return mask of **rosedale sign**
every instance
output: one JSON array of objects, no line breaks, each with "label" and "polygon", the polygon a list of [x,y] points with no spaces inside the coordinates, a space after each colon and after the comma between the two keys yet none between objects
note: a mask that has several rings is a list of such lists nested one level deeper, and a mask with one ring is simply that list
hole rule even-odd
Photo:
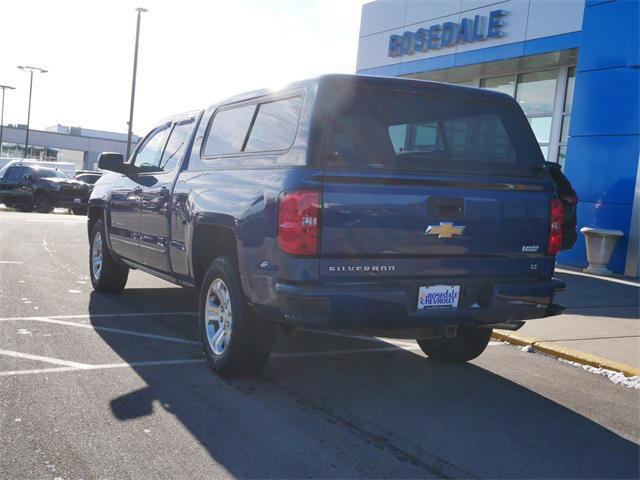
[{"label": "rosedale sign", "polygon": [[442,24],[434,24],[427,28],[420,28],[414,32],[408,31],[401,35],[390,35],[388,57],[399,57],[405,55],[412,55],[418,52],[425,52],[455,46],[459,44],[471,43],[494,38],[499,38],[504,35],[502,18],[508,13],[504,10],[498,9],[490,12],[488,18],[481,15],[475,15],[475,19],[463,18],[459,24],[454,22],[446,22]]}]

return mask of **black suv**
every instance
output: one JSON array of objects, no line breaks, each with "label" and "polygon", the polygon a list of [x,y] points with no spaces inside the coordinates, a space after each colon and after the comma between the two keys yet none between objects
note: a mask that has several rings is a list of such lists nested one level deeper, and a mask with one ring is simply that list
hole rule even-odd
[{"label": "black suv", "polygon": [[46,167],[22,164],[15,164],[8,167],[0,180],[0,202],[9,207],[14,207],[24,211],[31,211],[35,208],[38,212],[49,213],[56,207],[70,208],[75,214],[86,214],[88,201],[92,186],[84,182],[71,179],[62,171]]}]

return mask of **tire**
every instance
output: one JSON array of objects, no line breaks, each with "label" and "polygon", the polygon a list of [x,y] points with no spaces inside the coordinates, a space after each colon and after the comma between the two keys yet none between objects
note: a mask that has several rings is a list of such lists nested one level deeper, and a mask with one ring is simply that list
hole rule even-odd
[{"label": "tire", "polygon": [[199,299],[199,317],[202,346],[210,367],[215,372],[225,376],[242,376],[255,374],[261,370],[268,360],[273,344],[275,326],[266,319],[259,318],[250,308],[245,299],[235,261],[232,256],[222,256],[215,259],[209,267],[203,279]]},{"label": "tire", "polygon": [[89,262],[91,282],[95,291],[102,293],[121,293],[125,286],[127,281],[129,271],[128,267],[117,262],[111,255],[107,246],[104,226],[102,220],[97,220],[92,229],[90,239],[90,249]]},{"label": "tire", "polygon": [[430,339],[416,340],[419,346],[428,357],[434,360],[449,363],[462,363],[467,362],[479,356],[486,349],[491,337],[492,329],[469,326],[458,326],[456,337],[448,338]]},{"label": "tire", "polygon": [[53,210],[50,199],[47,193],[42,191],[38,191],[35,196],[35,201],[36,211],[39,213],[51,213]]},{"label": "tire", "polygon": [[86,216],[88,211],[88,208],[86,207],[75,207],[71,209],[73,214],[76,215],[81,215]]}]

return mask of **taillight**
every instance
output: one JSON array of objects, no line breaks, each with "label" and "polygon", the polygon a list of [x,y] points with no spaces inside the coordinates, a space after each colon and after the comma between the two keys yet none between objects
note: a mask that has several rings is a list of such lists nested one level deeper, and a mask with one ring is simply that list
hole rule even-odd
[{"label": "taillight", "polygon": [[318,251],[319,237],[318,231],[319,227],[321,206],[320,192],[311,190],[298,190],[284,193],[280,197],[279,202],[278,225],[278,240],[280,249],[284,252],[289,254],[307,256],[317,255]]},{"label": "taillight", "polygon": [[551,200],[550,211],[550,225],[547,254],[552,255],[556,255],[560,252],[563,238],[562,225],[564,218],[564,208],[562,202],[558,199]]}]

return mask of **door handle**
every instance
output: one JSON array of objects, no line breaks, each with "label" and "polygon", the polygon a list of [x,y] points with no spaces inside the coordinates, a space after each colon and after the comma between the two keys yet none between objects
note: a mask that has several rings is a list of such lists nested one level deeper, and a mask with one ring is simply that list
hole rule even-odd
[{"label": "door handle", "polygon": [[142,193],[142,187],[138,186],[133,189],[135,190],[133,190],[136,195],[141,195]]}]

